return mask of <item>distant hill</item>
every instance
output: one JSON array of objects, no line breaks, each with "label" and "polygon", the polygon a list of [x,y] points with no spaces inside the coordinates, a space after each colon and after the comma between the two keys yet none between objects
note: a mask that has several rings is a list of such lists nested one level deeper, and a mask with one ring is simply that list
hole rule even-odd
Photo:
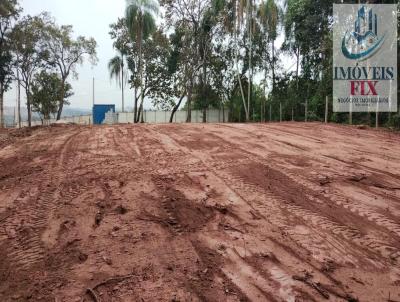
[{"label": "distant hill", "polygon": [[[62,116],[65,117],[84,115],[86,115],[91,114],[91,110],[87,109],[73,108],[68,107],[64,108]],[[4,109],[5,118],[5,122],[7,126],[12,126],[14,122],[14,107],[9,107],[5,106]],[[27,120],[27,110],[25,107],[21,107],[21,118],[23,121]],[[35,120],[40,120],[39,116],[35,113],[32,114],[32,119]]]}]

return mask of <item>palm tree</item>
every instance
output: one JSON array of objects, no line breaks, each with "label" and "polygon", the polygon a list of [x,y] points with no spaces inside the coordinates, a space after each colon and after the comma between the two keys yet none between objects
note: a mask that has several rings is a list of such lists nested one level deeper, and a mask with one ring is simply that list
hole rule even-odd
[{"label": "palm tree", "polygon": [[124,86],[125,82],[124,65],[125,67],[124,60],[124,53],[120,51],[120,55],[117,55],[110,60],[108,64],[108,68],[110,73],[110,77],[111,79],[115,79],[117,83],[121,88],[122,92],[122,112],[125,112],[124,103]]},{"label": "palm tree", "polygon": [[[132,40],[135,41],[138,48],[139,56],[139,62],[138,62],[140,82],[141,96],[141,114],[141,121],[143,122],[144,95],[143,82],[143,72],[142,45],[144,40],[148,38],[151,33],[155,31],[156,28],[154,16],[158,13],[158,5],[156,1],[152,0],[127,0],[126,17],[127,26]],[[137,111],[137,104],[135,99],[135,111]],[[137,117],[135,112],[135,121]]]}]

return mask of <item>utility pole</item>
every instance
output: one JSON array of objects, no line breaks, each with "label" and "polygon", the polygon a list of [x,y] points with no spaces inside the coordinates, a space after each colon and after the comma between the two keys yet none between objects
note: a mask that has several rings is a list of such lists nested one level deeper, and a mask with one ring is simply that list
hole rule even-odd
[{"label": "utility pole", "polygon": [[122,59],[121,68],[122,66],[121,71],[121,77],[122,93],[122,112],[125,112],[124,107],[124,56],[122,53],[121,57]]},{"label": "utility pole", "polygon": [[95,104],[95,79],[93,76],[92,91],[92,95],[93,103],[93,107]]}]

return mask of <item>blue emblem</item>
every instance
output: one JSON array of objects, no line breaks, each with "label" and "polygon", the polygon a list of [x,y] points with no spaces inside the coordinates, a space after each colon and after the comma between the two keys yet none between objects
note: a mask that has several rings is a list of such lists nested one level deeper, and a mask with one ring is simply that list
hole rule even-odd
[{"label": "blue emblem", "polygon": [[375,54],[379,50],[383,44],[385,39],[385,34],[379,38],[378,33],[378,19],[377,15],[373,13],[372,9],[368,9],[363,5],[358,12],[357,19],[355,23],[355,28],[353,32],[347,31],[344,36],[342,42],[342,51],[345,57],[349,59],[356,60],[364,60],[369,58]]}]

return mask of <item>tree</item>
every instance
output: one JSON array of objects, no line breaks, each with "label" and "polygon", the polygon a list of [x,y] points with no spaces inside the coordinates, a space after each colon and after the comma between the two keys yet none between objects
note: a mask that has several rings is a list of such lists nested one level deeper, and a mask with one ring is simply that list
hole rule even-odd
[{"label": "tree", "polygon": [[238,0],[234,0],[230,2],[230,5],[227,5],[227,15],[228,15],[226,28],[229,33],[233,35],[234,45],[234,60],[235,72],[240,89],[240,92],[243,105],[245,112],[247,118],[249,109],[248,111],[243,88],[242,81],[243,72],[240,72],[239,67],[240,48],[239,41],[241,28],[243,21],[244,8],[245,2]]},{"label": "tree", "polygon": [[50,120],[51,115],[56,115],[59,111],[60,102],[59,101],[59,97],[62,92],[63,96],[63,105],[69,105],[68,98],[73,95],[72,90],[72,86],[67,82],[63,82],[59,75],[55,73],[50,73],[43,69],[40,73],[36,74],[32,83],[31,87],[32,103],[33,111],[39,113],[41,118],[42,122]]},{"label": "tree", "polygon": [[144,96],[148,96],[151,98],[153,105],[166,109],[170,109],[173,99],[178,95],[174,89],[173,83],[174,75],[169,68],[169,59],[172,51],[169,39],[166,36],[161,30],[156,30],[151,36],[151,38],[146,41],[143,46],[144,53],[143,54],[144,82]]},{"label": "tree", "polygon": [[[262,30],[266,41],[265,42],[271,45],[271,54],[269,57],[267,49],[265,51],[263,56],[268,63],[272,74],[272,97],[274,93],[276,78],[276,56],[275,41],[278,35],[279,15],[279,10],[274,0],[267,0],[261,3],[258,11],[258,15]],[[267,75],[269,71],[265,70],[264,87],[267,82]],[[265,86],[263,90],[265,91]]]},{"label": "tree", "polygon": [[43,43],[43,50],[46,62],[58,70],[61,80],[61,88],[59,99],[59,103],[57,115],[57,121],[61,118],[64,103],[63,99],[64,95],[65,84],[68,78],[72,74],[76,79],[78,76],[76,67],[83,64],[85,57],[88,57],[90,63],[94,66],[97,62],[96,48],[98,43],[92,38],[86,38],[82,36],[78,36],[75,40],[72,36],[73,30],[71,25],[58,26],[53,22],[48,22],[43,29],[44,36]]},{"label": "tree", "polygon": [[117,83],[121,88],[122,94],[122,112],[125,112],[124,101],[124,85],[126,81],[126,74],[124,73],[125,61],[125,55],[123,52],[119,52],[119,55],[117,55],[111,59],[110,60],[108,64],[108,67],[111,79],[115,79]]},{"label": "tree", "polygon": [[25,90],[27,102],[28,122],[29,128],[31,125],[31,83],[36,72],[45,66],[43,51],[41,47],[41,42],[43,37],[43,33],[42,29],[49,20],[49,16],[46,14],[41,14],[37,16],[26,16],[16,24],[11,35],[12,44],[14,55],[15,53],[14,64],[16,69],[22,86]]},{"label": "tree", "polygon": [[[125,18],[118,18],[117,22],[110,25],[110,30],[109,34],[112,40],[114,39],[113,46],[117,51],[120,54],[109,61],[109,69],[111,78],[115,78],[121,87],[122,93],[122,103],[124,108],[124,94],[125,80],[129,78],[134,90],[134,121],[136,121],[137,111],[137,89],[138,87],[136,79],[137,75],[136,69],[137,65],[137,56],[135,50],[135,42],[131,40],[126,20]],[[127,66],[126,73],[124,67]],[[128,70],[130,74],[130,78],[128,75]],[[122,81],[117,79],[124,79]]]},{"label": "tree", "polygon": [[[169,39],[161,29],[157,29],[143,41],[141,49],[142,57],[142,87],[140,87],[140,76],[137,70],[137,63],[139,60],[139,49],[136,41],[130,39],[129,31],[125,19],[120,19],[115,23],[110,25],[111,29],[110,36],[114,40],[113,45],[119,51],[124,50],[124,65],[127,65],[129,72],[129,81],[130,87],[135,89],[135,94],[134,123],[138,122],[142,119],[143,103],[140,104],[140,108],[136,108],[140,99],[149,97],[155,107],[166,109],[170,109],[174,102],[173,99],[176,94],[173,85],[176,73],[170,62],[173,55],[172,47]],[[121,74],[121,58],[115,58],[111,63],[110,67],[115,77]],[[138,88],[141,88],[140,93],[137,93]]]},{"label": "tree", "polygon": [[180,51],[178,59],[180,63],[179,70],[181,74],[178,81],[185,81],[179,85],[187,95],[186,99],[187,115],[187,122],[191,122],[191,115],[192,101],[195,87],[202,88],[196,83],[202,81],[205,83],[206,68],[205,61],[210,52],[209,44],[210,42],[209,27],[205,19],[206,15],[210,17],[209,11],[213,4],[211,0],[162,0],[161,4],[165,10],[166,22],[169,29],[174,30],[183,46]]},{"label": "tree", "polygon": [[13,77],[11,46],[12,47],[10,36],[15,20],[18,18],[20,10],[18,7],[18,4],[16,0],[2,0],[0,3],[0,128],[4,126],[4,94],[10,87]]},{"label": "tree", "polygon": [[136,40],[136,43],[139,50],[139,62],[138,60],[140,82],[141,96],[141,105],[142,123],[143,121],[144,94],[143,79],[143,62],[142,51],[143,41],[148,38],[151,33],[155,31],[156,26],[155,25],[154,15],[158,13],[158,6],[156,1],[150,0],[127,0],[126,17],[126,21],[130,36],[132,40]]}]

